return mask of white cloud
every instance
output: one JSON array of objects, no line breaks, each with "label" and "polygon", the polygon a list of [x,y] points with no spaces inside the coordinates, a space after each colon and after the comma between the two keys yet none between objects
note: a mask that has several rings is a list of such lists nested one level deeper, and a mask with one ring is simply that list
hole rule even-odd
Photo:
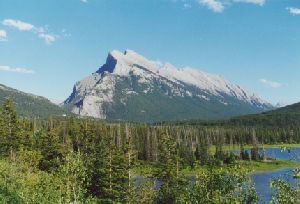
[{"label": "white cloud", "polygon": [[[260,6],[262,6],[268,1],[266,0],[181,0],[185,4],[187,4],[191,6],[190,2],[196,2],[201,5],[206,7],[214,12],[219,13],[223,12],[227,7],[236,3],[241,3],[252,4]],[[172,0],[174,2],[180,1],[180,0]]]},{"label": "white cloud", "polygon": [[0,41],[7,41],[7,34],[5,30],[0,30]]},{"label": "white cloud", "polygon": [[36,73],[32,70],[24,68],[19,67],[15,68],[11,68],[10,66],[1,66],[0,64],[0,71],[9,72],[21,73],[26,74],[32,74]]},{"label": "white cloud", "polygon": [[247,3],[254,4],[261,6],[263,6],[266,2],[266,0],[233,0],[233,2]]},{"label": "white cloud", "polygon": [[296,15],[300,15],[300,8],[290,7],[287,8],[287,9],[291,14]]},{"label": "white cloud", "polygon": [[264,84],[272,88],[279,88],[283,86],[283,84],[279,82],[266,79],[260,79],[259,81]]},{"label": "white cloud", "polygon": [[56,36],[51,34],[41,33],[38,34],[39,38],[45,39],[43,40],[48,44],[50,44],[56,40]]},{"label": "white cloud", "polygon": [[18,20],[10,19],[4,19],[2,22],[3,25],[15,28],[21,31],[29,31],[35,34],[40,38],[43,39],[46,44],[50,44],[54,42],[57,38],[58,36],[49,32],[47,26],[41,27],[37,27],[29,23]]},{"label": "white cloud", "polygon": [[79,0],[84,3],[88,3],[88,0]]},{"label": "white cloud", "polygon": [[33,29],[35,27],[32,24],[23,22],[18,20],[10,19],[7,19],[3,20],[2,24],[6,26],[8,26],[16,28],[21,31],[29,31]]},{"label": "white cloud", "polygon": [[225,8],[222,2],[217,0],[197,0],[198,2],[199,3],[207,7],[211,10],[218,13],[223,12],[223,11]]}]

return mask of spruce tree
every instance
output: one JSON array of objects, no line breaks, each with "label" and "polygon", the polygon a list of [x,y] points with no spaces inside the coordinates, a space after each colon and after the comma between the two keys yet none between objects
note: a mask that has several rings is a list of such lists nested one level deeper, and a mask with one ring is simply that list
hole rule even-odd
[{"label": "spruce tree", "polygon": [[58,169],[58,168],[62,163],[63,155],[63,151],[64,153],[63,147],[60,142],[60,140],[57,129],[53,129],[49,131],[47,131],[43,130],[38,133],[36,137],[36,144],[37,148],[41,151],[42,157],[39,166],[40,169],[46,171],[54,171]]},{"label": "spruce tree", "polygon": [[11,160],[15,160],[16,152],[18,149],[20,145],[20,133],[19,128],[18,119],[15,107],[12,100],[9,98],[7,98],[4,103],[3,105],[2,112],[2,131],[3,137],[2,152],[9,156]]},{"label": "spruce tree", "polygon": [[157,177],[161,183],[161,186],[159,192],[158,203],[175,203],[178,197],[186,185],[185,180],[180,173],[180,169],[179,162],[180,158],[178,156],[178,151],[176,148],[176,144],[168,133],[169,132],[165,132],[160,135],[159,151],[158,162],[158,169],[155,173],[155,177]]}]

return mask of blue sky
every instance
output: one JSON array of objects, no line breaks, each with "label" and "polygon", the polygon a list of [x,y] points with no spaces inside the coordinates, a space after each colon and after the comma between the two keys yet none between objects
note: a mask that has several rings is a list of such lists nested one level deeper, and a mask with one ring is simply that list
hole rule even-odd
[{"label": "blue sky", "polygon": [[28,92],[44,96],[56,100],[62,100],[68,97],[75,82],[95,71],[104,63],[108,52],[115,49],[120,50],[131,49],[151,59],[171,63],[179,67],[184,66],[189,66],[223,76],[228,80],[258,94],[272,103],[289,103],[300,102],[300,0],[294,0],[63,0],[0,0],[0,83]]}]

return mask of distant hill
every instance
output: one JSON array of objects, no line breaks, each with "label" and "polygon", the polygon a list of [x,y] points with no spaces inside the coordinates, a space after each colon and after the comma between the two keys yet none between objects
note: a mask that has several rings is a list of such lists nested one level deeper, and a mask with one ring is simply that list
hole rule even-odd
[{"label": "distant hill", "polygon": [[37,117],[44,118],[52,116],[63,116],[64,114],[68,114],[70,113],[57,105],[54,104],[49,100],[43,97],[34,95],[33,94],[25,93],[15,89],[8,87],[4,85],[0,84],[0,104],[4,103],[5,98],[10,97],[14,102],[16,106],[18,114],[21,116],[26,117]]},{"label": "distant hill", "polygon": [[229,124],[236,125],[240,124],[245,125],[266,126],[282,127],[299,126],[300,128],[300,103],[295,104],[273,110],[259,114],[247,115],[233,118],[229,120]]},{"label": "distant hill", "polygon": [[246,126],[260,127],[283,128],[287,128],[285,129],[294,128],[292,129],[299,128],[300,130],[300,103],[295,104],[273,110],[257,114],[251,114],[233,117],[229,119],[219,120],[180,120],[172,122],[167,122],[169,121],[164,122],[165,124],[190,125],[214,126],[227,126],[231,127]]},{"label": "distant hill", "polygon": [[88,116],[101,119],[116,120],[122,120],[140,122],[150,122],[198,119],[204,120],[221,119],[229,118],[233,116],[263,112],[275,108],[270,104],[254,94],[249,92],[237,85],[227,81],[220,76],[207,73],[191,68],[178,68],[168,63],[163,65],[148,59],[131,50],[126,50],[124,53],[117,51],[110,52],[104,65],[93,74],[76,83],[70,97],[64,102],[64,106],[72,112],[82,116]]},{"label": "distant hill", "polygon": [[272,111],[269,111],[268,114],[289,114],[296,115],[300,114],[300,103],[296,103],[291,105],[290,105],[280,108],[277,109]]}]

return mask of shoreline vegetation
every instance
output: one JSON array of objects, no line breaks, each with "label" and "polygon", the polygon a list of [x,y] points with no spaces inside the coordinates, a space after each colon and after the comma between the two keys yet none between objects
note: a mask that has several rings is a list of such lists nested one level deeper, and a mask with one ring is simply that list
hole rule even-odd
[{"label": "shoreline vegetation", "polygon": [[[257,144],[257,147],[260,148],[298,148],[296,147],[300,148],[300,144],[293,144],[289,143],[285,144],[286,143],[282,143],[278,144]],[[236,151],[240,150],[240,145],[223,145],[223,150],[226,151]],[[249,144],[245,145],[242,147],[246,150],[251,150],[249,149],[253,148],[253,145],[247,145]],[[214,152],[216,151],[216,147],[213,145],[211,145],[209,149],[209,151],[213,153]]]},{"label": "shoreline vegetation", "polygon": [[[273,160],[261,161],[237,161],[237,164],[244,168],[248,169],[250,174],[261,173],[271,171],[275,171],[283,169],[294,168],[300,167],[300,162],[291,161],[287,160],[281,160],[271,159]],[[133,175],[139,177],[137,176],[150,177],[155,171],[155,166],[150,164],[142,164],[138,166],[133,170]],[[196,176],[201,172],[205,170],[209,169],[209,166],[200,166],[200,165],[193,168],[187,167],[181,170],[182,174],[186,176]],[[220,168],[225,169],[232,166],[233,165],[225,165],[218,168]]]},{"label": "shoreline vegetation", "polygon": [[[267,159],[269,160],[263,161],[242,161],[244,160],[237,161],[237,164],[242,165],[240,166],[249,170],[250,174],[261,173],[271,171],[276,171],[284,169],[295,168],[300,167],[300,162],[287,160],[283,160],[271,158]],[[139,164],[133,171],[135,176],[143,176],[147,177],[152,175],[155,171],[155,166],[150,164]],[[186,176],[195,176],[201,171],[209,169],[209,166],[201,166],[199,165],[194,168],[188,167],[182,169],[182,173]],[[260,148],[300,148],[300,144],[288,144],[281,143],[279,144],[272,144],[256,145]],[[240,145],[223,145],[224,151],[236,151],[240,150]],[[214,145],[209,148],[209,152],[214,153],[216,148]],[[244,148],[246,150],[250,150],[254,145],[245,145]],[[226,168],[232,165],[225,165],[218,168]]]}]

